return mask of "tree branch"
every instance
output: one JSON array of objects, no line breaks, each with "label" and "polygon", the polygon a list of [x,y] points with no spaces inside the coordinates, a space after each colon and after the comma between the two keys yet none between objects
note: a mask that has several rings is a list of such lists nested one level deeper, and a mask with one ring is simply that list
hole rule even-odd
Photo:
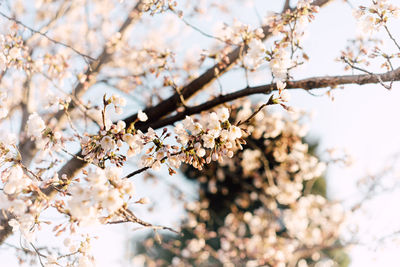
[{"label": "tree branch", "polygon": [[[376,84],[380,82],[380,80],[385,82],[396,81],[400,81],[400,68],[395,69],[395,70],[380,74],[368,75],[370,74],[354,75],[330,76],[315,77],[294,81],[287,81],[286,89],[301,89],[308,90],[340,86],[338,85],[353,84],[363,85],[366,84]],[[184,119],[188,115],[196,114],[210,109],[224,103],[247,96],[255,94],[270,94],[272,91],[278,89],[275,83],[271,84],[245,88],[241,90],[218,97],[199,105],[187,108],[186,110],[175,115],[161,120],[157,122],[152,122],[146,126],[156,129],[172,124],[177,121]],[[66,174],[69,178],[73,177],[80,172],[81,169],[89,163],[81,160],[77,157],[74,157],[58,171],[60,178],[62,174]],[[0,244],[11,232],[11,228],[6,221],[9,220],[0,218],[0,225],[5,228],[0,229]],[[57,192],[54,188],[49,187],[47,190],[43,190],[44,193],[49,196]],[[145,167],[130,174],[128,178],[149,169]],[[80,153],[77,156],[82,157]]]},{"label": "tree branch", "polygon": [[[369,84],[375,84],[380,83],[380,81],[388,82],[395,81],[400,81],[400,68],[395,69],[395,70],[380,74],[368,75],[370,74],[356,75],[327,76],[314,77],[295,81],[287,81],[286,89],[301,89],[308,90],[325,88],[330,87],[334,88],[340,85],[351,84],[356,84],[360,85]],[[188,116],[208,110],[222,104],[244,97],[256,94],[270,94],[272,91],[277,89],[276,83],[252,87],[248,87],[225,95],[219,96],[213,99],[199,105],[191,107],[187,107],[184,111],[172,116],[154,122],[142,124],[142,129],[148,129],[149,126],[154,129],[158,129],[172,124],[183,119]],[[69,177],[73,177],[80,172],[81,169],[89,163],[81,160],[77,157],[74,157],[66,164],[62,168],[59,172],[59,176],[65,174]],[[145,168],[143,169],[139,169],[138,172],[141,173],[149,168]],[[80,153],[76,154],[80,157],[83,157]]]},{"label": "tree branch", "polygon": [[[217,64],[215,65],[200,76],[181,89],[179,93],[175,93],[170,97],[156,105],[148,108],[143,111],[149,116],[146,122],[137,121],[134,128],[141,130],[146,130],[150,127],[159,128],[158,125],[160,121],[169,120],[168,118],[163,120],[160,119],[166,116],[177,109],[181,103],[181,99],[187,100],[203,89],[217,78],[216,71],[217,70],[219,74],[227,72],[239,58],[242,49],[238,47],[228,54],[229,62],[225,65],[221,65]],[[68,177],[72,177],[78,173],[87,163],[76,158],[73,158],[63,166],[58,175],[66,174]],[[128,125],[129,125],[137,120],[137,114],[132,115],[123,120]],[[312,3],[318,6],[322,6],[332,1],[333,0],[317,0]],[[269,27],[264,25],[263,30],[265,34],[264,40],[270,36]],[[247,47],[243,48],[247,50]],[[240,96],[236,98],[242,97]],[[169,123],[165,125],[171,124]]]},{"label": "tree branch", "polygon": [[289,9],[290,9],[290,0],[285,0],[285,3],[283,8],[283,12]]},{"label": "tree branch", "polygon": [[[107,47],[105,43],[102,51],[97,60],[91,62],[87,71],[85,74],[89,77],[89,75],[96,75],[100,71],[101,67],[111,60],[112,54],[107,51]],[[125,32],[129,25],[137,21],[140,16],[140,6],[143,1],[139,0],[129,13],[127,18],[118,30],[122,35]],[[88,164],[74,157],[66,164],[62,168],[59,173],[65,173],[70,177],[79,172],[81,168]],[[27,166],[31,162],[37,151],[35,144],[32,140],[28,139],[24,142],[20,143],[19,148],[24,151],[29,151],[29,153],[24,154],[24,162]],[[2,217],[2,211],[0,211],[0,244],[4,242],[7,237],[12,233],[12,229],[8,224],[8,218]],[[71,48],[77,53],[83,56],[87,56],[72,48],[62,43],[51,39],[46,35],[27,26],[22,24],[18,21],[9,17],[4,14],[0,14],[8,19],[12,20],[35,33],[39,34],[58,44]],[[85,88],[82,83],[79,83],[72,92],[79,98],[85,92]],[[59,111],[54,117],[61,121],[58,123],[62,124],[62,119],[64,116],[64,111]],[[47,192],[51,195],[57,192],[54,188],[51,192]],[[70,108],[74,108],[74,106],[71,102]]]},{"label": "tree branch", "polygon": [[[223,65],[217,64],[208,70],[199,77],[181,89],[181,94],[185,101],[206,87],[222,74],[226,72],[233,67],[239,58],[241,51],[240,46],[228,54],[229,62]],[[139,122],[135,125],[137,129],[146,129],[153,123],[155,123],[178,108],[181,101],[181,96],[176,93],[174,95],[154,106],[146,109],[144,111],[148,116],[149,120],[144,123]],[[88,163],[74,157],[62,167],[59,172],[60,176],[65,173],[70,179],[76,175]],[[109,60],[110,56],[106,50],[102,52],[103,57],[100,56],[97,61],[95,61],[91,64],[97,64],[88,69],[88,72],[93,75],[93,71],[97,71],[96,74],[100,69],[100,62]],[[0,245],[4,240],[11,232],[11,227],[5,227],[4,229],[0,229]],[[315,0],[312,5],[321,6],[325,5],[334,0]],[[129,125],[137,119],[137,113],[124,120],[127,125]],[[263,29],[265,36],[263,40],[267,39],[271,34],[268,26],[264,26]],[[80,94],[84,89],[83,84],[78,84],[75,90],[75,94]],[[7,219],[6,221],[0,219],[0,225],[8,225]],[[134,8],[139,8],[141,1],[140,0]],[[57,190],[53,190],[48,193],[53,195]],[[247,47],[245,47],[243,52],[247,51]],[[128,19],[133,19],[129,17]]]},{"label": "tree branch", "polygon": [[[327,76],[315,77],[294,81],[288,81],[287,84],[286,89],[301,89],[308,90],[325,88],[348,84],[357,84],[359,85],[380,83],[381,81],[385,82],[400,81],[400,67],[392,71],[381,74],[368,75],[370,74],[360,75]],[[276,83],[252,87],[248,87],[225,95],[219,96],[211,100],[196,106],[186,108],[184,111],[172,116],[160,120],[146,125],[146,126],[154,129],[158,129],[184,119],[185,117],[205,111],[215,107],[221,104],[254,94],[270,94],[272,91],[277,89]]]},{"label": "tree branch", "polygon": [[[239,58],[242,47],[238,47],[228,54],[227,56],[229,60],[227,64],[218,64],[218,63],[209,69],[200,76],[181,89],[181,94],[185,100],[187,100],[206,87],[221,75],[225,73],[233,67]],[[149,123],[153,123],[159,120],[163,117],[166,116],[178,108],[180,104],[180,95],[176,93],[170,97],[156,105],[143,110],[148,116],[149,120],[145,124],[140,122],[136,123],[135,125],[137,129],[148,129],[144,127]],[[333,0],[315,0],[312,5],[324,6]],[[127,117],[124,121],[128,125],[137,120],[137,114]],[[268,26],[264,26],[263,29],[265,35],[262,40],[265,40],[271,36]],[[246,53],[248,47],[243,47],[243,53]]]},{"label": "tree branch", "polygon": [[[98,74],[103,66],[109,62],[112,58],[112,53],[110,53],[105,42],[103,49],[98,58],[89,65],[88,69],[85,74],[88,78]],[[141,0],[132,8],[133,9],[129,12],[128,16],[124,22],[120,27],[118,31],[123,35],[127,29],[129,25],[137,21],[140,16],[140,6],[142,2]],[[25,164],[30,163],[33,158],[36,154],[37,150],[35,147],[34,141],[28,139],[20,144],[21,150],[30,152],[24,154],[23,160]],[[74,98],[80,99],[86,91],[84,84],[79,82],[73,90]],[[60,110],[51,118],[58,120],[58,127],[66,122],[67,118],[64,110]],[[73,101],[69,105],[69,109],[73,110],[76,106]]]}]

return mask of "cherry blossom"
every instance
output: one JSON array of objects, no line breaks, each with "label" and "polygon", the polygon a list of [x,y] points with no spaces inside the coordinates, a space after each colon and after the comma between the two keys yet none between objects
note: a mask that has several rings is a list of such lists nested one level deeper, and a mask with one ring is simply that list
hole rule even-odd
[{"label": "cherry blossom", "polygon": [[[391,29],[400,12],[393,0],[375,0],[355,9],[354,16],[364,33],[350,42],[337,58],[345,69],[355,72],[347,75],[335,74],[301,77],[299,66],[307,64],[308,59],[305,37],[321,8],[331,1],[282,1],[281,12],[260,14],[256,24],[242,15],[249,11],[249,1],[232,0],[229,4],[211,0],[193,1],[153,0],[121,1],[117,0],[63,1],[38,0],[33,3],[13,1],[1,6],[2,31],[0,38],[0,246],[12,234],[21,237],[19,245],[14,243],[20,263],[35,260],[43,266],[96,266],[96,260],[91,251],[91,242],[96,238],[88,231],[94,226],[125,224],[152,230],[156,234],[143,243],[146,249],[170,249],[170,263],[147,255],[137,255],[137,261],[150,265],[199,266],[203,265],[246,266],[334,266],[336,259],[324,252],[346,244],[341,232],[346,220],[346,211],[340,203],[333,202],[323,193],[315,191],[330,164],[349,160],[345,155],[331,160],[320,157],[306,141],[309,116],[296,110],[293,89],[313,90],[323,89],[330,98],[334,89],[351,84],[377,84],[389,90],[399,79],[398,63],[400,46]],[[178,228],[152,224],[136,214],[138,206],[165,202],[162,194],[154,196],[135,181],[146,178],[156,182],[164,180],[174,186],[178,173],[191,180],[197,194],[189,200],[184,197],[179,185],[173,188],[174,200],[186,209]],[[46,235],[55,240],[56,246],[43,246]],[[177,235],[164,242],[164,230]]]}]

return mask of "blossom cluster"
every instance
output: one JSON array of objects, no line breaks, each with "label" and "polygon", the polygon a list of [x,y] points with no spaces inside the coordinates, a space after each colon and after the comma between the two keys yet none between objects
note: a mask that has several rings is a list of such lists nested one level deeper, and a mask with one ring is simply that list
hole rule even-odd
[{"label": "blossom cluster", "polygon": [[[165,70],[170,70],[175,62],[175,55],[159,36],[165,29],[159,29],[160,33],[159,34],[155,33],[148,36],[144,36],[140,44],[126,49],[128,40],[122,38],[115,41],[116,43],[109,50],[114,51],[115,57],[119,63],[124,65],[129,71],[130,75],[121,77],[117,71],[112,77],[110,83],[121,90],[121,91],[132,90],[143,85],[149,74],[154,74],[153,78],[163,77],[163,79],[171,75],[170,71],[166,74]],[[162,86],[168,86],[170,85],[161,79],[157,82]]]},{"label": "blossom cluster", "polygon": [[[57,174],[52,177],[45,175],[39,175],[22,165],[20,156],[15,148],[15,140],[4,137],[0,143],[1,160],[7,164],[2,166],[2,173],[1,180],[3,187],[0,196],[2,213],[7,219],[7,224],[1,227],[11,227],[13,232],[19,233],[22,238],[21,242],[36,242],[38,232],[47,222],[42,219],[42,213],[50,207],[54,207],[59,213],[70,217],[69,222],[54,226],[53,230],[57,236],[70,230],[70,236],[76,236],[75,224],[81,225],[90,225],[98,223],[105,223],[116,216],[117,211],[125,206],[133,196],[134,190],[132,182],[126,179],[121,179],[121,168],[108,168],[107,171],[97,168],[93,171],[85,172],[84,179],[75,178],[70,181],[64,175],[59,178]],[[75,260],[80,267],[94,266],[94,258],[90,255],[88,246],[89,238],[81,242],[63,242],[68,250],[67,255],[42,254],[43,262],[47,262],[46,266],[58,266],[63,262],[68,265]],[[37,114],[32,114],[30,119],[32,126],[35,122],[42,127],[43,123]],[[49,190],[62,193],[55,199],[50,199]],[[41,137],[41,130],[31,135]]]},{"label": "blossom cluster", "polygon": [[224,24],[220,30],[219,28],[217,35],[223,40],[228,43],[239,45],[243,43],[244,42],[250,41],[251,39],[256,38],[260,39],[264,37],[264,33],[262,29],[258,28],[252,29],[251,26],[243,23],[238,20],[235,20],[231,26]]},{"label": "blossom cluster", "polygon": [[[242,138],[242,130],[238,126],[232,125],[229,121],[229,110],[224,107],[212,112],[203,114],[199,120],[187,116],[183,123],[179,123],[174,127],[175,138],[179,146],[166,143],[167,139],[171,134],[165,128],[160,136],[151,127],[144,133],[140,130],[136,130],[133,124],[127,127],[124,121],[119,121],[115,124],[104,122],[104,125],[98,134],[92,135],[86,134],[81,140],[82,154],[85,160],[101,167],[105,167],[105,162],[108,160],[117,166],[122,166],[128,157],[134,156],[142,152],[146,146],[147,148],[139,163],[143,167],[158,170],[163,163],[167,162],[169,166],[169,170],[171,174],[175,172],[171,167],[178,169],[182,162],[187,163],[197,168],[201,169],[204,164],[213,161],[217,161],[222,162],[224,158],[230,158],[234,156],[234,151],[241,147],[244,142]],[[114,96],[109,99],[105,99],[105,107],[112,103],[120,102],[119,97]],[[148,119],[146,114],[140,110],[137,121],[145,121]],[[124,145],[128,147],[126,155],[122,152]]]},{"label": "blossom cluster", "polygon": [[78,241],[68,237],[64,239],[63,245],[68,249],[68,254],[64,255],[58,256],[51,254],[46,257],[46,263],[43,265],[46,267],[54,267],[59,266],[63,264],[70,264],[67,262],[72,260],[68,258],[77,254],[80,255],[74,259],[77,266],[82,267],[95,267],[95,262],[94,257],[90,254],[91,250],[91,242],[90,244],[91,239],[88,237],[83,237],[83,241]]},{"label": "blossom cluster", "polygon": [[[122,114],[122,109],[126,104],[126,100],[118,95],[113,95],[109,98],[107,100],[105,95],[103,98],[104,108],[100,115],[99,111],[94,111],[93,117],[98,117],[94,115],[99,115],[102,126],[101,131],[97,134],[90,134],[86,133],[80,140],[81,143],[82,153],[86,161],[91,162],[99,166],[104,167],[104,162],[108,159],[120,167],[126,159],[126,156],[117,153],[123,145],[124,141],[130,139],[130,135],[127,134],[125,122],[119,121],[114,125],[111,120],[106,117],[106,108],[112,104],[117,114]],[[134,148],[136,148],[132,142],[129,143]]]},{"label": "blossom cluster", "polygon": [[271,15],[266,18],[266,23],[269,27],[269,31],[276,36],[279,36],[279,40],[275,42],[274,48],[268,51],[266,58],[269,63],[273,77],[281,81],[287,80],[290,77],[288,71],[298,65],[302,64],[301,60],[309,58],[304,52],[301,57],[295,55],[302,50],[301,43],[304,36],[306,27],[314,18],[314,14],[318,12],[319,8],[311,3],[314,1],[307,0],[303,0],[297,2],[297,8],[292,10],[288,9],[284,13]]},{"label": "blossom cluster", "polygon": [[11,32],[5,35],[1,34],[0,37],[0,47],[1,51],[0,56],[0,70],[4,71],[10,68],[22,70],[29,74],[36,73],[45,73],[46,76],[60,79],[66,76],[68,64],[66,59],[63,55],[46,53],[43,55],[33,56],[29,54],[29,48],[26,44],[26,40],[24,41],[21,35],[18,34],[19,26],[15,24],[11,26]]},{"label": "blossom cluster", "polygon": [[27,121],[26,126],[26,131],[27,137],[34,141],[37,148],[42,150],[42,153],[46,153],[58,152],[65,148],[65,142],[70,139],[64,137],[60,131],[54,130],[47,126],[41,116],[35,112],[30,114]]},{"label": "blossom cluster", "polygon": [[[39,176],[20,163],[18,151],[12,150],[16,143],[9,138],[4,140],[0,143],[1,155],[1,160],[8,163],[2,166],[2,182],[4,186],[0,194],[2,214],[7,218],[7,225],[1,227],[11,227],[13,232],[19,233],[22,238],[21,242],[36,242],[38,231],[48,222],[41,220],[41,214],[50,207],[54,207],[60,213],[69,217],[70,224],[63,223],[55,226],[53,230],[57,236],[67,231],[68,225],[72,237],[76,235],[75,223],[82,225],[90,225],[98,223],[105,223],[116,216],[115,213],[126,205],[133,196],[134,190],[132,182],[126,179],[121,179],[121,168],[108,168],[107,171],[97,168],[93,171],[85,172],[85,177],[82,181],[78,178],[67,183],[67,177],[55,175],[53,177]],[[69,264],[75,260],[80,267],[94,266],[94,259],[90,254],[89,237],[81,242],[64,242],[65,247],[69,249],[66,255],[57,256],[53,254],[45,255],[42,252],[41,257],[45,257],[46,266],[59,266],[63,261]],[[47,193],[49,189],[62,193],[53,201]],[[31,124],[35,121],[42,125],[37,113],[31,116]],[[33,135],[40,136],[40,131]]]},{"label": "blossom cluster", "polygon": [[248,45],[249,49],[244,58],[244,64],[246,68],[253,69],[257,69],[264,61],[266,49],[264,45],[260,39],[254,38],[252,39],[251,39]]},{"label": "blossom cluster", "polygon": [[22,37],[13,32],[7,35],[0,35],[0,47],[2,52],[0,54],[0,70],[3,71],[10,67],[23,68],[26,62],[23,59],[26,48],[23,43]]},{"label": "blossom cluster", "polygon": [[343,207],[339,204],[331,203],[327,203],[327,200],[321,196],[317,195],[309,195],[301,198],[297,201],[294,208],[285,211],[284,214],[283,219],[288,230],[288,234],[301,242],[306,246],[311,247],[323,243],[324,241],[332,236],[338,236],[341,229],[339,226],[343,223],[344,215]]},{"label": "blossom cluster", "polygon": [[104,221],[107,217],[111,218],[113,214],[123,207],[133,196],[134,192],[133,183],[126,179],[121,179],[122,169],[115,167],[109,168],[105,171],[99,168],[88,173],[85,178],[85,183],[81,182],[71,184],[68,189],[70,196],[67,204],[67,208],[72,218],[78,220],[79,224],[88,225],[98,223],[102,216]]},{"label": "blossom cluster", "polygon": [[[224,42],[228,45],[234,44],[240,46],[247,46],[247,52],[242,54],[244,54],[242,63],[245,68],[251,70],[255,70],[263,63],[265,55],[265,47],[262,40],[265,36],[262,28],[256,28],[254,29],[249,25],[243,23],[238,20],[234,20],[232,25],[224,24],[216,28],[216,35],[219,40]],[[221,62],[229,63],[229,59],[225,56],[227,51],[219,51],[217,52],[209,52],[208,57],[214,58]]]},{"label": "blossom cluster", "polygon": [[3,190],[0,194],[1,203],[0,208],[9,216],[8,225],[12,227],[13,232],[19,232],[25,240],[33,241],[35,237],[36,231],[37,217],[42,209],[40,201],[36,201],[33,203],[29,196],[33,191],[40,194],[40,190],[38,188],[39,182],[27,176],[21,166],[17,164],[15,164],[3,170],[2,181],[4,184]]},{"label": "blossom cluster", "polygon": [[223,162],[224,158],[232,158],[235,150],[240,149],[245,142],[242,138],[242,129],[237,126],[231,124],[229,121],[230,112],[227,108],[223,107],[214,112],[203,115],[199,121],[195,121],[191,117],[187,117],[182,123],[178,123],[174,130],[177,135],[176,139],[181,145],[185,147],[185,153],[181,154],[182,161],[189,163],[196,168],[201,169],[204,163],[209,163],[213,161]]},{"label": "blossom cluster", "polygon": [[[370,73],[384,69],[384,71],[393,71],[394,67],[392,62],[396,60],[400,57],[399,51],[400,47],[390,28],[391,27],[390,20],[400,17],[400,8],[385,0],[379,1],[371,1],[371,5],[367,6],[361,6],[353,12],[358,24],[361,34],[355,39],[349,40],[349,45],[342,52],[339,60],[345,63],[345,70],[356,70],[365,73]],[[389,39],[384,40],[379,33],[380,29],[384,32]],[[386,85],[380,80],[380,84],[387,89],[391,88],[392,84]],[[387,44],[387,41],[393,44],[392,50]]]},{"label": "blossom cluster", "polygon": [[[248,126],[247,131],[250,132],[252,137],[256,139],[263,140],[266,147],[266,151],[271,152],[272,156],[269,160],[278,163],[275,168],[270,170],[272,176],[278,176],[274,183],[268,185],[266,192],[275,198],[281,204],[287,205],[296,201],[301,194],[304,182],[313,179],[322,175],[326,168],[326,164],[318,161],[316,157],[308,153],[308,145],[304,143],[302,139],[306,134],[308,130],[307,125],[299,123],[299,114],[293,113],[291,119],[287,119],[279,113],[271,114],[267,111],[261,111],[254,119],[253,123]],[[260,150],[250,149],[245,149],[244,153],[251,156],[260,165],[262,161],[262,153],[256,152]],[[244,156],[242,165],[244,173],[252,173],[256,166],[247,163],[247,160]],[[240,110],[238,114],[239,119],[244,114],[251,112],[251,106],[247,105],[243,105],[244,109]],[[246,111],[246,108],[250,109]]]},{"label": "blossom cluster", "polygon": [[142,0],[141,7],[142,11],[149,12],[153,15],[157,13],[161,13],[166,11],[169,10],[175,10],[173,9],[177,6],[177,2],[173,0],[144,0],[143,2]]},{"label": "blossom cluster", "polygon": [[[184,1],[188,11],[184,21],[175,0],[142,0],[138,1],[94,0],[82,5],[82,1],[58,1],[36,0],[26,6],[29,1],[10,1],[3,13],[4,27],[10,33],[0,35],[0,127],[0,243],[11,230],[21,235],[21,253],[32,255],[46,266],[93,266],[88,237],[83,241],[64,239],[64,253],[54,253],[34,247],[40,243],[36,233],[48,225],[53,228],[53,236],[75,235],[84,225],[133,222],[156,230],[161,229],[138,219],[129,208],[134,196],[133,185],[127,178],[150,169],[155,171],[166,165],[171,175],[180,167],[199,183],[199,200],[187,205],[188,219],[183,227],[192,234],[188,239],[170,245],[182,253],[174,258],[173,265],[196,266],[217,264],[258,266],[262,265],[281,266],[298,261],[298,266],[305,266],[314,256],[307,255],[298,259],[293,256],[306,248],[329,247],[337,238],[343,215],[339,207],[312,190],[327,166],[310,152],[304,140],[306,129],[298,117],[288,117],[263,111],[256,113],[257,107],[245,102],[192,115],[162,130],[144,128],[163,116],[173,116],[191,112],[184,102],[211,99],[205,95],[189,100],[196,91],[207,93],[208,88],[214,89],[211,82],[239,63],[246,73],[257,70],[264,62],[269,65],[278,94],[267,103],[284,105],[290,99],[286,89],[292,70],[308,59],[301,46],[307,24],[313,20],[318,8],[309,0],[296,1],[297,6],[269,17],[262,27],[247,25],[236,19],[213,37],[205,30],[190,23],[200,22],[216,10],[222,15],[218,20],[244,2],[238,0],[232,5],[215,1]],[[362,7],[357,14],[368,31],[384,27],[388,19],[399,15],[398,8],[386,1],[376,1],[368,8]],[[173,104],[167,114],[157,114],[153,119],[140,109],[136,116],[122,113],[134,100],[146,107],[167,103],[169,94],[178,94],[183,87],[184,98]],[[218,41],[217,48],[201,55],[202,47],[185,56],[180,52],[194,48],[192,36],[186,29]],[[121,167],[129,161],[140,168],[123,177]],[[128,100],[115,94],[108,98],[92,97],[101,91],[119,93],[129,96]],[[387,56],[386,67],[390,68],[391,56],[375,49],[371,55]],[[195,79],[210,62],[212,66],[200,80]],[[263,43],[271,32],[273,36],[270,49]],[[115,111],[115,121],[107,114],[111,110]],[[145,197],[133,203],[145,204]],[[166,12],[154,19],[151,15]],[[130,116],[124,121],[118,119],[126,115]],[[327,258],[320,255],[322,263]]]},{"label": "blossom cluster", "polygon": [[[343,223],[345,214],[341,205],[331,202],[315,192],[305,193],[306,187],[318,180],[325,168],[325,164],[309,153],[307,144],[302,141],[308,127],[300,123],[301,116],[297,114],[287,117],[281,114],[262,111],[256,115],[246,128],[246,133],[243,137],[247,142],[242,152],[218,165],[215,163],[205,166],[203,171],[188,167],[184,168],[184,173],[191,179],[195,179],[200,183],[199,200],[185,204],[188,215],[183,226],[185,237],[166,241],[162,249],[151,242],[145,243],[146,248],[158,249],[172,257],[171,262],[164,258],[135,255],[135,261],[158,266],[165,264],[176,266],[222,264],[229,266],[285,266],[297,263],[304,267],[312,259],[318,266],[329,263],[334,267],[335,262],[312,248],[328,249],[339,237],[340,227]],[[243,120],[257,108],[246,102],[239,102],[231,114],[237,120]],[[312,254],[301,253],[311,248]]]},{"label": "blossom cluster", "polygon": [[[392,4],[389,1],[383,0],[381,1],[372,1],[371,6],[361,6],[353,12],[354,15],[358,22],[358,24],[361,34],[354,40],[350,40],[352,45],[348,46],[342,54],[340,59],[346,63],[346,69],[352,69],[365,70],[359,67],[362,63],[366,66],[375,65],[384,68],[388,71],[393,70],[392,61],[400,56],[398,52],[400,48],[398,43],[390,28],[390,23],[392,19],[400,18],[400,8]],[[385,42],[378,33],[382,29],[388,38],[388,41],[395,45],[395,49],[393,52],[387,48],[383,49]],[[371,59],[379,59],[372,64]]]},{"label": "blossom cluster", "polygon": [[[359,66],[370,66],[372,62],[371,63],[371,59],[378,57],[380,52],[379,46],[382,45],[382,41],[378,39],[372,38],[367,39],[362,37],[360,37],[353,40],[349,40],[347,46],[341,52],[340,58],[338,58],[338,61],[342,61],[346,60],[349,64],[356,64]],[[344,70],[350,70],[353,68],[347,63]]]},{"label": "blossom cluster", "polygon": [[379,30],[383,26],[385,26],[390,18],[400,18],[400,8],[392,4],[387,0],[377,0],[375,1],[371,1],[371,5],[367,7],[365,6],[361,6],[354,11],[354,15],[357,19],[362,32],[368,34],[372,33]]}]

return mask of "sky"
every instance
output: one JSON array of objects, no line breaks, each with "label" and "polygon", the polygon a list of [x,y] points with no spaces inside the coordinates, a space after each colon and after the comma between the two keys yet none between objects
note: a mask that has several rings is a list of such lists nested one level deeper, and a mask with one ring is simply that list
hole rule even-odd
[{"label": "sky", "polygon": [[[345,200],[348,204],[362,196],[357,191],[356,182],[367,173],[373,173],[382,169],[392,162],[393,155],[400,152],[400,125],[398,117],[400,113],[400,83],[395,83],[391,92],[378,85],[346,86],[344,90],[334,90],[334,102],[325,96],[317,97],[301,90],[293,91],[289,105],[315,113],[310,126],[310,139],[319,140],[319,153],[334,147],[347,149],[356,161],[351,168],[330,167],[327,172],[329,196],[332,200]],[[343,64],[334,61],[340,54],[340,50],[344,48],[348,39],[353,38],[357,33],[356,23],[345,1],[338,0],[321,10],[315,21],[310,25],[308,37],[303,46],[312,60],[294,76],[300,78],[324,75],[333,75],[344,74]],[[374,236],[384,236],[400,229],[400,218],[396,204],[400,202],[400,190],[395,189],[370,202],[358,219],[361,233],[366,232],[367,244],[356,246],[351,250],[352,261],[350,267],[386,266],[400,266],[400,261],[398,255],[399,243],[391,242],[384,244],[374,242]],[[142,233],[132,232],[132,226],[109,226],[99,234],[99,239],[93,243],[94,253],[98,260],[98,266],[127,266],[127,261],[121,260],[126,255],[126,246],[133,237],[141,237]],[[167,201],[157,208],[158,212],[148,215],[145,208],[137,213],[149,221],[166,224],[174,224],[182,215],[180,206],[170,207],[171,203]],[[136,188],[140,188],[141,193],[153,200],[165,193],[165,189],[150,182],[146,183],[137,178]],[[269,9],[277,11],[281,9],[281,1],[255,1],[258,13],[262,15]],[[14,255],[9,249],[1,248],[0,255],[2,262],[7,262],[7,266],[15,266]],[[257,23],[253,8],[249,7],[248,11],[242,13],[242,21],[250,23]],[[241,81],[231,75],[227,75],[222,78],[226,84],[240,86]],[[193,22],[194,25],[200,25],[205,29],[212,29],[212,14],[210,20],[205,22]],[[400,19],[392,26],[393,34],[400,39]],[[352,1],[353,6],[368,4],[368,0]],[[253,101],[265,100],[265,96],[254,96]],[[185,183],[180,177],[176,176],[175,183]],[[17,237],[13,237],[10,242],[17,242]],[[392,0],[393,4],[398,4],[400,0]],[[188,183],[187,188],[190,195],[191,187]],[[325,91],[315,91],[316,94],[321,94]],[[93,231],[100,231],[100,228]]]}]

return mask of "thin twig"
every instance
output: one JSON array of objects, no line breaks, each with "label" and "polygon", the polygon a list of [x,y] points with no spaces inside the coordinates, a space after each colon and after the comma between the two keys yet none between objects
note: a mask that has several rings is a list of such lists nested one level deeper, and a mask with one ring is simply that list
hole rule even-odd
[{"label": "thin twig", "polygon": [[137,170],[133,172],[132,172],[123,178],[124,179],[126,179],[132,177],[145,171],[149,169],[151,167],[144,167],[142,168]]},{"label": "thin twig", "polygon": [[400,52],[400,46],[399,44],[393,36],[386,25],[384,25],[384,29],[385,29],[389,37],[394,43]]},{"label": "thin twig", "polygon": [[41,257],[47,257],[45,256],[39,252],[33,244],[34,243],[30,243],[30,244],[35,251],[38,257],[40,263],[42,267],[46,267],[45,266],[42,261]]},{"label": "thin twig", "polygon": [[344,57],[342,57],[342,60],[352,68],[356,70],[358,70],[368,74],[377,78],[380,84],[385,88],[389,90],[391,89],[391,85],[385,85],[380,76],[381,75],[378,75],[365,69],[361,68],[357,66],[356,66],[347,59]]},{"label": "thin twig", "polygon": [[135,215],[134,215],[132,211],[128,209],[122,208],[119,212],[124,218],[125,216],[125,220],[121,220],[108,222],[108,224],[117,224],[121,223],[132,222],[137,223],[147,228],[149,228],[155,230],[166,230],[170,231],[179,235],[183,235],[180,232],[170,227],[164,226],[154,225],[150,223],[144,221],[140,219]]},{"label": "thin twig", "polygon": [[205,32],[199,28],[188,22],[185,18],[181,17],[175,12],[172,12],[175,14],[188,26],[194,30],[200,33],[204,36],[210,38],[215,39],[226,44],[232,45],[231,43],[224,40],[216,36],[214,36]]},{"label": "thin twig", "polygon": [[243,122],[239,121],[236,126],[240,126],[241,125],[248,122],[258,114],[262,109],[268,105],[272,105],[273,104],[270,100],[273,98],[269,98],[271,99],[266,103],[262,104],[258,109],[245,120]]},{"label": "thin twig", "polygon": [[34,33],[38,34],[46,38],[52,42],[63,46],[68,48],[72,50],[76,53],[84,58],[87,63],[91,63],[87,61],[89,60],[88,59],[92,61],[96,61],[96,59],[95,59],[90,56],[83,53],[79,51],[73,47],[69,45],[56,40],[50,37],[46,34],[32,28],[28,26],[22,22],[14,18],[12,18],[0,11],[0,15],[7,19],[12,21]]}]

